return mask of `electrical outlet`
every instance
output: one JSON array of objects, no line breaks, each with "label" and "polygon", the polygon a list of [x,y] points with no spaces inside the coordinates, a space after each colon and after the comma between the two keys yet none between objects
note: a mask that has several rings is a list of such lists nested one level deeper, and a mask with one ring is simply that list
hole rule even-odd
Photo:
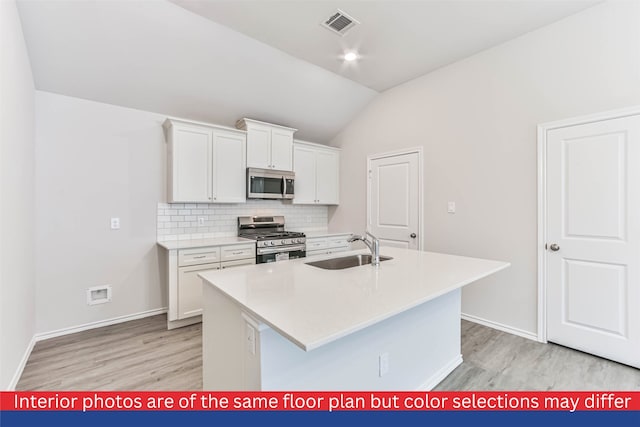
[{"label": "electrical outlet", "polygon": [[110,221],[110,226],[112,230],[116,230],[120,229],[120,218],[114,217],[112,217]]},{"label": "electrical outlet", "polygon": [[388,353],[384,353],[380,355],[379,356],[379,377],[383,376],[389,372],[389,355]]},{"label": "electrical outlet", "polygon": [[199,217],[197,218],[198,224],[198,226],[204,226],[205,224],[205,217]]}]

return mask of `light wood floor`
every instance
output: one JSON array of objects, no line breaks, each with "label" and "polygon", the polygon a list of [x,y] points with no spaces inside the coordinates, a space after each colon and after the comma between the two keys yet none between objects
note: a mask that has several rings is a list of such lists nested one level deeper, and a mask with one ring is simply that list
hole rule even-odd
[{"label": "light wood floor", "polygon": [[[167,331],[165,314],[38,342],[33,351],[17,386],[17,390],[200,390],[202,386],[201,324]],[[462,320],[462,350],[464,362],[438,386],[436,390],[640,390],[640,370],[602,359],[553,344],[542,344]]]}]

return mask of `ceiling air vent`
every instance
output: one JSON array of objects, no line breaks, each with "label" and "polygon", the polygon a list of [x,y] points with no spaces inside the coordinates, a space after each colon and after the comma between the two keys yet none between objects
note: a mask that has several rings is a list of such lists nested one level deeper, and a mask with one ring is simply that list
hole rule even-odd
[{"label": "ceiling air vent", "polygon": [[343,36],[352,28],[359,23],[358,21],[339,9],[337,9],[335,13],[331,15],[328,19],[322,22],[321,25],[330,30],[342,36]]}]

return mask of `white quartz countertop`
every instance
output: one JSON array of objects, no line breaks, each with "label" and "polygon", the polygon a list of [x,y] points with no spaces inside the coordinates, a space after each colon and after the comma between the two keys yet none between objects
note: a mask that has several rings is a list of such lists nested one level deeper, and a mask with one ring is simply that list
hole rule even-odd
[{"label": "white quartz countertop", "polygon": [[334,237],[337,236],[344,236],[354,234],[350,232],[339,232],[317,231],[312,231],[310,232],[305,232],[305,237],[308,238]]},{"label": "white quartz countertop", "polygon": [[[450,292],[472,282],[504,269],[510,265],[506,262],[395,248],[382,248],[381,255],[392,256],[391,260],[382,261],[377,268],[367,265],[338,270],[327,270],[304,264],[310,260],[305,258],[201,273],[200,277],[239,304],[248,314],[269,326],[306,351],[312,350]],[[361,253],[369,253],[367,249],[313,257],[314,261],[325,258],[334,258]]]},{"label": "white quartz countertop", "polygon": [[255,244],[255,240],[236,237],[225,237],[221,238],[195,239],[186,240],[162,241],[157,242],[158,245],[168,250],[185,249],[214,246],[224,246],[247,243],[251,244],[251,243]]}]

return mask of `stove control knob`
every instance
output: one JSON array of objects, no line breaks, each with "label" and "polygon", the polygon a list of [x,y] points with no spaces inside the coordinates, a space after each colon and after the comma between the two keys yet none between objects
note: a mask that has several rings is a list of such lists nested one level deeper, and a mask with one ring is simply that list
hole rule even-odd
[{"label": "stove control knob", "polygon": [[287,244],[287,241],[285,240],[281,240],[281,244],[284,244],[282,245]]}]

